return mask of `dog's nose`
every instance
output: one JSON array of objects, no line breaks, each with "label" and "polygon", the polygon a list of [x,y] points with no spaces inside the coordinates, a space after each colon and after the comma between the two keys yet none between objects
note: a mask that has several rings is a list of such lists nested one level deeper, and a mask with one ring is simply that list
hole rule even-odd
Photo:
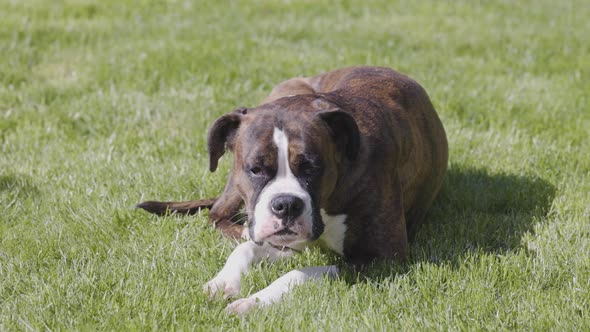
[{"label": "dog's nose", "polygon": [[291,195],[281,195],[276,197],[271,200],[271,209],[273,213],[276,216],[282,219],[286,219],[290,221],[298,217],[302,214],[304,206],[304,202],[301,198]]}]

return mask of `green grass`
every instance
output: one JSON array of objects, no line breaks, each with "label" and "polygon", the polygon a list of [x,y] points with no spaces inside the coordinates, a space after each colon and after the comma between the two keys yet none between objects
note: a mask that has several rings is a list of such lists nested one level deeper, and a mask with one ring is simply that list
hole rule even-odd
[{"label": "green grass", "polygon": [[[586,1],[361,1],[340,1],[329,4],[318,1],[100,1],[96,0],[32,1],[0,0],[0,330],[172,330],[438,330],[590,330],[590,7]],[[359,280],[336,280],[299,287],[280,304],[241,319],[224,313],[225,300],[207,301],[200,287],[221,268],[233,244],[207,225],[206,216],[156,218],[131,207],[145,199],[185,199],[214,196],[222,189],[230,160],[225,157],[218,173],[208,174],[205,129],[218,116],[238,106],[254,106],[276,83],[295,75],[309,75],[352,64],[391,66],[414,77],[427,89],[445,125],[450,142],[450,168],[444,189],[413,243],[411,261],[399,266],[375,265]],[[333,255],[312,249],[288,262],[256,268],[244,281],[242,296],[255,291],[292,268],[340,262]]]}]

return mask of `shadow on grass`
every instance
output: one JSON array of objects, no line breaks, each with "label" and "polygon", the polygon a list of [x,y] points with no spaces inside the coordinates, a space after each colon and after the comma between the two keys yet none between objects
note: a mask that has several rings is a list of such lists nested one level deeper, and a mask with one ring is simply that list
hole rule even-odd
[{"label": "shadow on grass", "polygon": [[487,170],[470,168],[455,165],[449,170],[442,190],[430,211],[424,223],[418,230],[411,244],[411,257],[407,264],[393,266],[385,264],[376,264],[374,271],[368,269],[366,277],[383,277],[406,271],[411,265],[421,262],[429,262],[437,264],[444,262],[459,263],[466,253],[473,252],[504,253],[520,248],[523,234],[532,230],[536,221],[547,215],[551,203],[555,195],[555,187],[541,178],[508,174],[490,174]]},{"label": "shadow on grass", "polygon": [[28,176],[11,174],[9,175],[0,175],[0,194],[5,195],[14,199],[24,199],[29,197],[34,196],[39,193],[38,188],[34,185],[33,180]]}]

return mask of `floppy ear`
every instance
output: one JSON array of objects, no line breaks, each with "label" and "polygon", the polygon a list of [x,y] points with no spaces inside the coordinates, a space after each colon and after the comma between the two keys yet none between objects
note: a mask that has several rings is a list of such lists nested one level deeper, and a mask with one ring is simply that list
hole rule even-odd
[{"label": "floppy ear", "polygon": [[360,147],[360,135],[358,127],[353,117],[349,114],[340,110],[331,110],[329,111],[325,111],[318,113],[318,116],[327,124],[331,131],[336,146],[346,155],[348,159],[352,161],[357,157]]},{"label": "floppy ear", "polygon": [[217,119],[208,131],[208,149],[210,165],[210,171],[213,172],[217,169],[219,159],[225,152],[227,146],[230,150],[233,148],[234,138],[236,132],[241,122],[243,115],[246,114],[247,109],[243,108],[238,108],[234,112],[226,114]]}]

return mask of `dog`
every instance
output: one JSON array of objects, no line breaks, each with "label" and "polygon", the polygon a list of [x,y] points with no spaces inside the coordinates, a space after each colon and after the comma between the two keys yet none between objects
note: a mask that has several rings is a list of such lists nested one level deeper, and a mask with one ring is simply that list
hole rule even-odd
[{"label": "dog", "polygon": [[[210,208],[209,217],[226,236],[247,239],[236,247],[219,273],[204,285],[204,291],[211,296],[237,297],[241,290],[241,276],[246,274],[252,264],[266,258],[272,261],[290,256],[315,241],[319,241],[354,265],[363,265],[378,259],[404,261],[408,255],[408,240],[420,224],[440,189],[447,169],[448,145],[444,128],[425,90],[414,80],[389,68],[361,66],[340,69],[312,77],[293,78],[279,84],[259,106],[254,108],[240,108],[217,119],[208,131],[208,149],[211,172],[217,169],[219,160],[227,149],[233,153],[233,166],[223,192],[217,199],[186,202],[143,202],[139,207],[154,213],[193,213],[203,208]],[[227,311],[241,315],[256,307],[275,303],[294,286],[312,280],[338,276],[341,272],[337,266],[324,266],[292,270],[258,292],[228,304]],[[241,223],[235,218],[243,207],[247,214],[247,223]]]}]

